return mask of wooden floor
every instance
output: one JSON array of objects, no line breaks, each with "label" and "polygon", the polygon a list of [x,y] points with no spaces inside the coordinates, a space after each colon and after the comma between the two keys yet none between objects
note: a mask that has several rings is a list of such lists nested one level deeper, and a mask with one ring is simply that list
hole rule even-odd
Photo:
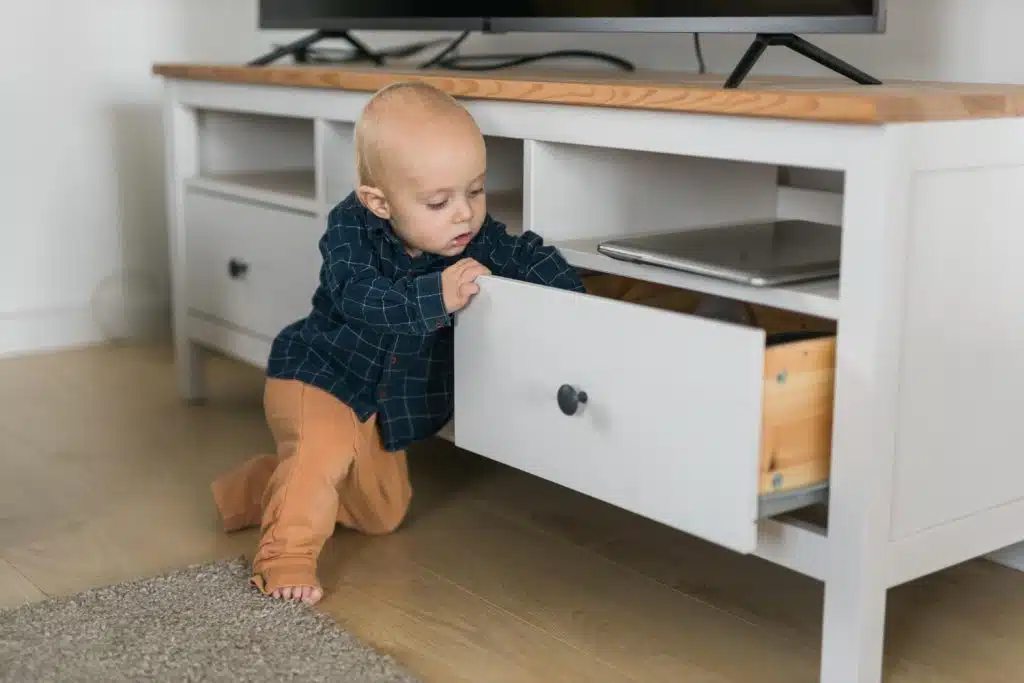
[{"label": "wooden floor", "polygon": [[[370,539],[339,530],[326,551],[323,572],[327,595],[321,606],[353,633],[394,656],[430,683],[563,682],[814,683],[817,679],[822,591],[820,584],[757,559],[737,555],[437,442],[411,453],[416,498],[408,523],[394,536]],[[207,488],[212,477],[250,455],[272,447],[261,415],[261,375],[252,368],[218,358],[210,364],[211,400],[203,405],[187,406],[177,397],[167,348],[102,348],[0,361],[0,608],[253,550],[254,534],[222,535]],[[886,663],[887,681],[907,683],[1009,683],[1024,680],[1024,574],[977,560],[891,591]]]}]

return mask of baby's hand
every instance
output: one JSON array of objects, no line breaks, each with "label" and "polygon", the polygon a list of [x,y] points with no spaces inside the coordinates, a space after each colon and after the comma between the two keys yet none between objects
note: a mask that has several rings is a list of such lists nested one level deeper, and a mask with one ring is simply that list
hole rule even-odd
[{"label": "baby's hand", "polygon": [[442,274],[442,293],[445,306],[448,312],[452,313],[464,307],[472,296],[479,291],[479,287],[474,280],[479,276],[491,273],[488,269],[472,258],[464,258],[444,270]]}]

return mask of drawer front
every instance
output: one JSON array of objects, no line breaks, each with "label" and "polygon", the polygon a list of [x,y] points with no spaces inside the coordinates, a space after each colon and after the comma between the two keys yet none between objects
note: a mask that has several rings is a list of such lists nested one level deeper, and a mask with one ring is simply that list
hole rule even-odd
[{"label": "drawer front", "polygon": [[[480,278],[481,291],[458,316],[455,329],[455,442],[464,448],[740,552],[751,552],[755,549],[765,341],[764,331],[603,298],[489,276]],[[586,393],[586,403],[579,403],[579,390]]]},{"label": "drawer front", "polygon": [[185,196],[187,284],[187,301],[190,309],[267,338],[275,336],[282,327],[309,312],[321,265],[318,243],[322,230],[321,220],[312,216],[225,197],[191,189]]}]

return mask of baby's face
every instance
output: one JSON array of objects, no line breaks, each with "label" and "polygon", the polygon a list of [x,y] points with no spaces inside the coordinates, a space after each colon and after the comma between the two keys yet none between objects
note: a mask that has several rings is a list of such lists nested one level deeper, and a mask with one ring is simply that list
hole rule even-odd
[{"label": "baby's face", "polygon": [[467,126],[442,127],[423,132],[419,140],[404,149],[399,157],[387,161],[387,197],[395,230],[413,253],[422,252],[451,256],[459,255],[479,231],[486,213],[486,200],[484,186],[486,167],[486,148],[480,133]]}]

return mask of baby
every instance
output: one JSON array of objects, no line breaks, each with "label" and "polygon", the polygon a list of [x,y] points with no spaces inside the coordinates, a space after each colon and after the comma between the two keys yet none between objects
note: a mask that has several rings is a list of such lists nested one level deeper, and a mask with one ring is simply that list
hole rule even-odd
[{"label": "baby", "polygon": [[284,328],[272,343],[263,404],[278,454],[255,457],[212,483],[212,490],[227,532],[259,524],[262,536],[253,562],[251,582],[266,595],[314,604],[324,595],[316,571],[320,551],[337,523],[368,535],[395,531],[405,517],[412,494],[404,449],[437,433],[453,416],[453,316],[478,291],[477,276],[489,274],[583,292],[582,281],[552,246],[544,246],[538,234],[508,235],[503,225],[487,214],[485,189],[486,151],[483,136],[469,113],[453,98],[426,84],[409,82],[390,85],[372,96],[355,127],[357,189],[332,210],[320,246],[323,262],[309,315]]}]

